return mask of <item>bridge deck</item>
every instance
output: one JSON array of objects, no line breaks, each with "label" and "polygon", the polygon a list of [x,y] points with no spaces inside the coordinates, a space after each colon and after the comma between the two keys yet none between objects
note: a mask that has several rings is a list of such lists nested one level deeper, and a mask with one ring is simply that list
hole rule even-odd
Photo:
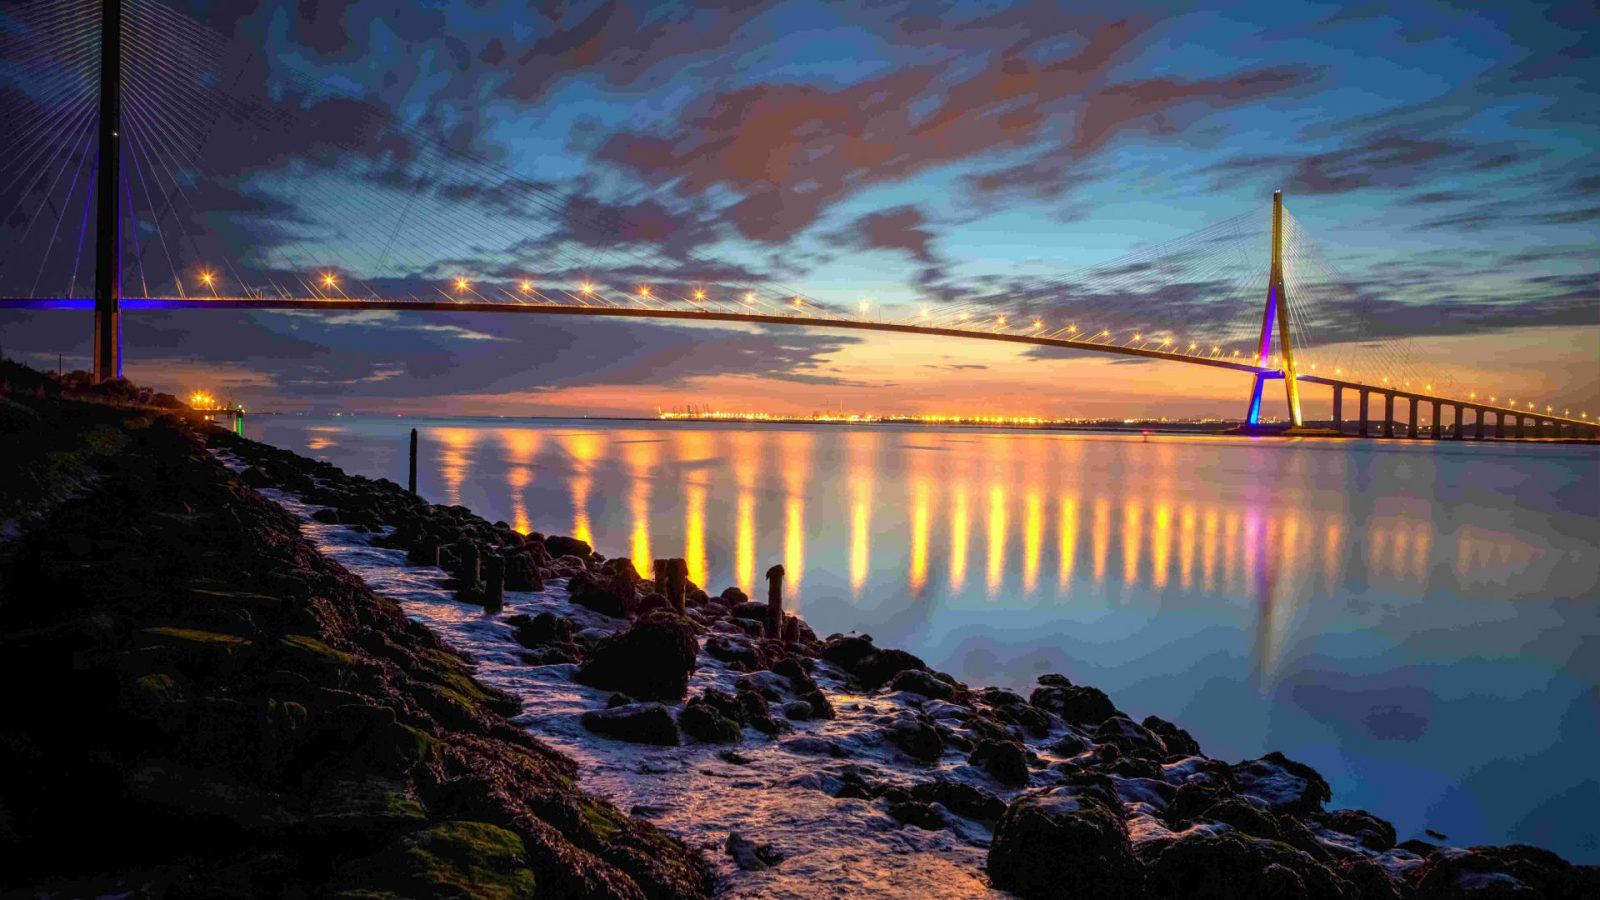
[{"label": "bridge deck", "polygon": [[[1206,366],[1251,374],[1281,377],[1282,372],[1243,361],[1078,339],[991,330],[942,327],[838,317],[729,312],[710,309],[675,309],[507,302],[394,300],[334,298],[126,298],[121,301],[123,311],[190,309],[216,309],[258,311],[303,310],[355,311],[362,310],[431,312],[546,314],[708,322],[726,322],[871,331],[971,339],[1078,350]],[[1600,423],[1527,410],[1315,375],[1299,374],[1297,381],[1389,395],[1425,403],[1432,402],[1585,427]],[[0,298],[0,308],[93,310],[93,300],[80,298],[54,299]]]}]

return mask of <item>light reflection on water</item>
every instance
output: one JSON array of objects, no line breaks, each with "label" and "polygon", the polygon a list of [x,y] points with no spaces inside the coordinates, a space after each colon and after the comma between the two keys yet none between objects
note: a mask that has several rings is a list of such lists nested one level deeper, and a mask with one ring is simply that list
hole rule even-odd
[{"label": "light reflection on water", "polygon": [[1520,840],[1551,847],[1575,859],[1600,860],[1600,828],[1586,812],[1600,803],[1591,757],[1600,750],[1600,624],[1593,599],[1600,591],[1600,456],[1591,448],[1153,438],[1046,433],[712,426],[598,421],[402,420],[258,417],[246,433],[365,474],[404,482],[407,430],[420,427],[419,491],[525,530],[572,534],[611,554],[631,554],[646,575],[652,555],[685,557],[693,580],[714,593],[735,582],[756,597],[767,566],[784,564],[786,599],[821,632],[861,630],[967,680],[1024,687],[1046,670],[1102,687],[1127,711],[1178,719],[1213,755],[1238,759],[1278,748],[1319,768],[1334,785],[1337,803],[1369,808],[1395,821],[1405,837],[1431,826],[1459,842]]}]

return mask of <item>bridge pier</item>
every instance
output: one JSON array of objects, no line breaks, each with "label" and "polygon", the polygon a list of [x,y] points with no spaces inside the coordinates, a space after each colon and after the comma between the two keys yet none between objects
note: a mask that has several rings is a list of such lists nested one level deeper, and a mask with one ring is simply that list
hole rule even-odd
[{"label": "bridge pier", "polygon": [[1441,402],[1437,400],[1432,401],[1431,424],[1431,439],[1436,440],[1441,439],[1442,435],[1441,412]]},{"label": "bridge pier", "polygon": [[1409,415],[1408,416],[1408,429],[1407,438],[1414,439],[1418,437],[1418,407],[1419,403],[1416,397],[1408,398]]},{"label": "bridge pier", "polygon": [[1359,422],[1358,433],[1360,437],[1365,437],[1369,436],[1369,391],[1363,389],[1358,391],[1359,397]]},{"label": "bridge pier", "polygon": [[1462,405],[1456,404],[1454,408],[1454,429],[1453,438],[1457,440],[1464,439],[1464,409]]},{"label": "bridge pier", "polygon": [[1343,432],[1342,399],[1343,387],[1336,384],[1333,388],[1332,424],[1334,429],[1342,434]]},{"label": "bridge pier", "polygon": [[1475,416],[1475,439],[1480,440],[1484,439],[1484,430],[1486,411],[1481,408],[1477,408]]},{"label": "bridge pier", "polygon": [[1514,416],[1514,436],[1520,440],[1525,437],[1525,420],[1523,416]]},{"label": "bridge pier", "polygon": [[1394,435],[1394,393],[1384,393],[1384,418],[1382,434],[1384,438],[1392,438]]}]

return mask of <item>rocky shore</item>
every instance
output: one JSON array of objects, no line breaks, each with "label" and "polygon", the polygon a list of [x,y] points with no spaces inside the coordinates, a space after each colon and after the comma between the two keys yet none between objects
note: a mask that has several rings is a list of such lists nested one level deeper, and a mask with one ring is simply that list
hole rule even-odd
[{"label": "rocky shore", "polygon": [[33,896],[271,897],[704,897],[713,886],[701,856],[654,827],[576,789],[574,764],[505,720],[518,704],[474,680],[470,663],[303,539],[294,518],[250,488],[207,453],[197,428],[172,415],[126,411],[13,393],[0,456],[20,462],[43,431],[93,440],[102,451],[71,465],[71,489],[48,513],[0,548],[0,675],[8,686],[0,748],[0,893]]},{"label": "rocky shore", "polygon": [[[1398,837],[1391,825],[1361,810],[1328,810],[1329,786],[1314,770],[1276,753],[1234,764],[1209,758],[1178,724],[1124,714],[1104,692],[1047,674],[1029,694],[966,685],[864,635],[820,636],[735,587],[713,595],[686,580],[673,562],[607,558],[572,537],[520,533],[461,508],[430,505],[397,487],[169,416],[121,414],[115,448],[76,491],[0,554],[0,660],[15,698],[0,749],[9,776],[0,788],[0,848],[12,862],[2,883],[60,896],[138,892],[153,896],[566,896],[671,897],[891,891],[904,896],[931,896],[914,871],[963,893],[1007,891],[1030,899],[1600,897],[1600,872],[1528,846],[1455,848]],[[374,568],[412,574],[476,639],[469,661],[313,544],[324,537],[375,556]],[[661,814],[642,802],[625,814],[576,786],[592,775],[539,739],[540,733],[618,760],[654,791],[697,794],[663,830],[637,817]],[[782,838],[727,828],[732,803],[821,809]],[[65,405],[13,397],[43,420],[63,421]],[[575,702],[572,733],[545,698],[559,693]],[[888,852],[911,857],[878,873],[854,871]],[[817,823],[857,826],[828,838]]]}]

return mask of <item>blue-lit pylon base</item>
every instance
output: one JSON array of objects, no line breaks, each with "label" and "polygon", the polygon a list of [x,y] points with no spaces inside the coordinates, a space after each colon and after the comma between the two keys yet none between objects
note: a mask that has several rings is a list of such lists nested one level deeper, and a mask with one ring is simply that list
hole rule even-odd
[{"label": "blue-lit pylon base", "polygon": [[1264,386],[1266,379],[1260,375],[1256,375],[1253,380],[1253,388],[1246,421],[1248,425],[1255,426],[1259,424]]}]

